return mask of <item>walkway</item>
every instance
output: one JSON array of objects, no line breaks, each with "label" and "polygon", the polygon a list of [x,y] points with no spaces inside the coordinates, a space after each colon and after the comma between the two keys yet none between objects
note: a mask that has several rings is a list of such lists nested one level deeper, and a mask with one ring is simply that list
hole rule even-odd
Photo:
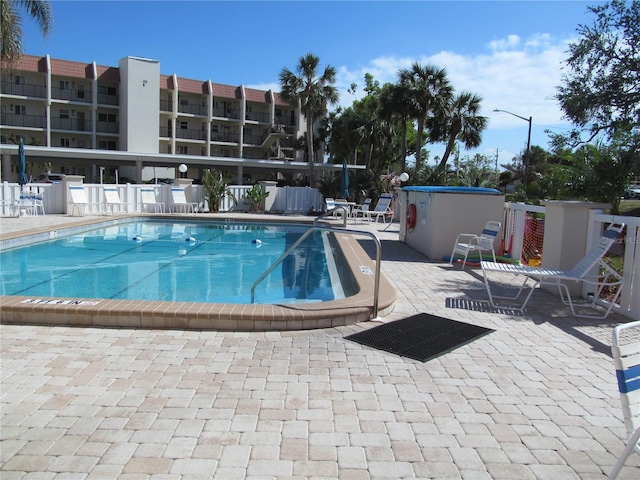
[{"label": "walkway", "polygon": [[[609,346],[613,326],[627,319],[612,314],[605,322],[573,319],[554,295],[537,291],[527,312],[519,315],[490,311],[478,270],[453,268],[442,262],[431,261],[398,241],[397,224],[384,231],[381,225],[362,226],[378,233],[383,244],[383,273],[399,292],[394,312],[383,318],[384,322],[423,312],[492,328],[495,332],[425,364],[368,348],[342,338],[371,324],[310,331],[251,333],[109,329],[1,325],[1,479],[291,479],[605,479],[623,447],[624,432]],[[68,217],[51,215],[36,218],[0,220],[0,234],[48,223],[69,221]],[[640,479],[640,457],[632,455],[618,478]]]}]

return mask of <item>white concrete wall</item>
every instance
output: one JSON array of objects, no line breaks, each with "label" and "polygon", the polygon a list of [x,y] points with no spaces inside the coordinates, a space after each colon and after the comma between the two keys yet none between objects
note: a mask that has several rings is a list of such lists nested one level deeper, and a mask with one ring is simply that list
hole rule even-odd
[{"label": "white concrete wall", "polygon": [[158,141],[159,133],[160,69],[160,61],[133,57],[126,57],[119,61],[120,77],[120,149],[131,152],[159,153],[159,145]]},{"label": "white concrete wall", "polygon": [[[401,225],[405,231],[405,243],[433,260],[440,260],[450,255],[456,238],[461,233],[480,234],[488,221],[502,221],[504,208],[504,195],[495,195],[468,193],[434,193],[409,191],[407,203],[416,205],[417,217],[415,227],[412,231],[406,230],[406,222],[403,218]],[[501,239],[497,239],[495,247],[497,251]],[[403,204],[403,217],[405,214],[407,206]]]}]

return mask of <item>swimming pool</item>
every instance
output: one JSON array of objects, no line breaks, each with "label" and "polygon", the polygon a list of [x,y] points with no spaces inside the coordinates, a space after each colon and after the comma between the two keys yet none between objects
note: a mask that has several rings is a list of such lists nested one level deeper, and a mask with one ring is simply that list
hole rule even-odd
[{"label": "swimming pool", "polygon": [[316,231],[287,256],[264,280],[257,284],[252,296],[252,287],[259,278],[308,228],[300,225],[265,224],[261,225],[217,222],[183,222],[151,219],[104,227],[30,246],[0,252],[0,294],[9,295],[198,302],[233,303],[268,303],[319,302],[340,299],[355,294],[355,283],[338,250],[332,246],[332,234]]},{"label": "swimming pool", "polygon": [[[177,224],[175,217],[139,216],[139,218],[83,219],[76,225],[31,235],[29,239],[1,239],[3,255],[15,256],[9,275],[3,259],[0,319],[4,322],[22,322],[78,325],[249,330],[278,330],[316,328],[348,324],[370,319],[372,311],[373,281],[371,259],[353,236],[316,232],[305,241],[263,281],[256,285],[255,298],[251,298],[246,289],[310,225],[281,221],[272,223],[229,220],[215,222],[201,217]],[[379,306],[382,311],[388,310],[395,299],[394,289],[382,277]],[[51,238],[54,252],[42,253],[32,244],[29,256],[20,256],[18,246],[46,240]],[[230,269],[217,270],[231,262],[232,254],[238,254],[243,260]],[[204,266],[204,274],[195,274],[188,268],[195,265]],[[79,280],[70,282],[68,272],[80,270]],[[83,258],[82,268],[69,262],[69,258]],[[150,292],[159,292],[159,299],[142,295]],[[37,272],[36,277],[23,274],[31,270]],[[89,290],[76,291],[77,283]]]}]

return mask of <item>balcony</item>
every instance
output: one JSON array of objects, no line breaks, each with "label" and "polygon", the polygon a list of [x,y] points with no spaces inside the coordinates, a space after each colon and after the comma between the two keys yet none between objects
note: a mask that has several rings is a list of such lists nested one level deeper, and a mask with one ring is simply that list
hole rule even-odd
[{"label": "balcony", "polygon": [[0,93],[7,95],[11,95],[27,97],[31,97],[43,99],[46,98],[46,90],[45,86],[41,85],[31,84],[17,84],[3,81],[0,85]]},{"label": "balcony", "polygon": [[81,132],[92,132],[92,124],[91,120],[82,120],[69,118],[51,117],[51,130],[59,130]]},{"label": "balcony", "polygon": [[248,112],[246,115],[246,120],[259,122],[264,123],[268,123],[270,122],[269,113],[265,112]]},{"label": "balcony", "polygon": [[65,89],[61,89],[55,87],[51,89],[52,95],[52,99],[56,100],[75,101],[73,102],[91,103],[92,94],[90,90],[80,89],[75,88]]},{"label": "balcony", "polygon": [[239,134],[235,133],[225,132],[211,132],[211,141],[214,142],[238,143],[240,140]]},{"label": "balcony", "polygon": [[190,129],[176,128],[176,138],[194,140],[206,140],[206,134],[200,130],[196,129]]},{"label": "balcony", "polygon": [[171,112],[172,110],[172,102],[168,100],[160,100],[160,111],[167,112]]},{"label": "balcony", "polygon": [[119,96],[117,95],[104,94],[98,93],[98,104],[105,105],[112,105],[116,106],[119,105]]},{"label": "balcony", "polygon": [[213,115],[214,117],[240,120],[241,117],[239,109],[225,108],[227,109],[218,107],[213,109]]},{"label": "balcony", "polygon": [[207,107],[202,105],[194,104],[178,104],[178,112],[183,113],[203,116],[207,116]]},{"label": "balcony", "polygon": [[101,121],[97,122],[97,132],[101,133],[118,134],[119,132],[119,123],[109,122],[99,122]]},{"label": "balcony", "polygon": [[46,116],[37,115],[33,115],[11,114],[2,113],[0,116],[0,124],[4,126],[20,127],[27,128],[45,128],[46,120]]}]

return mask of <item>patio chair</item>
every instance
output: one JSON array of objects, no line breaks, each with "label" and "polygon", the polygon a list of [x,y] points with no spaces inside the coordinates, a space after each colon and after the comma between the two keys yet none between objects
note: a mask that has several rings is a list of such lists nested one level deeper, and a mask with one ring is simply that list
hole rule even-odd
[{"label": "patio chair", "polygon": [[[526,287],[529,280],[533,282],[525,299],[521,306],[513,309],[523,311],[536,287],[543,285],[557,286],[560,297],[564,304],[569,306],[573,315],[577,317],[603,319],[608,315],[619,297],[623,281],[622,277],[602,260],[612,244],[619,238],[625,226],[622,222],[621,224],[612,224],[605,230],[598,243],[570,270],[558,270],[493,262],[481,261],[481,266],[487,291],[491,305],[497,308],[513,308],[496,304],[494,298],[513,300],[517,300]],[[588,296],[594,296],[589,306],[594,307],[604,289],[615,292],[609,303],[608,307],[602,316],[577,314],[566,283],[571,281],[593,285],[595,291]],[[489,275],[496,272],[524,276],[524,280],[514,296],[499,296],[492,293]]]},{"label": "patio chair", "polygon": [[32,194],[27,192],[22,192],[20,194],[17,206],[19,216],[33,216],[37,215],[34,202],[34,198]]},{"label": "patio chair", "polygon": [[613,356],[625,427],[628,438],[626,446],[608,477],[609,480],[615,480],[632,451],[640,455],[640,320],[619,325],[614,328],[612,339],[612,356]]},{"label": "patio chair", "polygon": [[359,218],[360,214],[364,218],[370,210],[370,206],[372,202],[372,198],[365,198],[365,199],[362,204],[356,205],[355,205],[351,211],[351,215],[355,218]]},{"label": "patio chair", "polygon": [[186,198],[185,188],[177,187],[171,187],[171,191],[173,200],[173,211],[176,212],[190,213],[195,213],[198,204],[194,202],[188,202]]},{"label": "patio chair", "polygon": [[453,265],[456,254],[465,256],[462,263],[463,270],[465,266],[470,253],[479,255],[482,259],[482,252],[490,252],[495,263],[496,261],[494,246],[495,241],[500,231],[501,226],[501,222],[493,221],[489,221],[485,225],[480,235],[463,233],[459,234],[456,238],[450,258],[449,265]]},{"label": "patio chair", "polygon": [[373,217],[376,224],[381,217],[386,224],[386,218],[388,217],[392,218],[394,212],[391,208],[391,203],[393,198],[393,194],[382,194],[379,198],[377,203],[374,209],[363,213],[367,218],[370,223]]},{"label": "patio chair", "polygon": [[109,210],[113,215],[115,212],[116,207],[119,213],[122,212],[130,213],[131,207],[129,206],[133,206],[133,203],[122,202],[119,196],[118,189],[117,187],[109,187],[105,186],[103,189],[105,202],[104,203],[105,210],[105,214],[109,215]]},{"label": "patio chair", "polygon": [[86,209],[89,204],[86,195],[83,185],[69,185],[69,195],[70,201],[68,201],[68,209],[69,215],[72,215],[74,211],[77,211],[79,215],[86,213]]},{"label": "patio chair", "polygon": [[152,207],[155,214],[159,211],[164,214],[165,210],[165,203],[156,201],[156,192],[154,188],[141,188],[141,207],[142,211],[149,211]]},{"label": "patio chair", "polygon": [[345,210],[340,206],[338,204],[335,199],[331,197],[326,197],[325,200],[326,210],[325,210],[327,214],[331,212],[334,217],[339,213],[344,215],[345,214]]}]

